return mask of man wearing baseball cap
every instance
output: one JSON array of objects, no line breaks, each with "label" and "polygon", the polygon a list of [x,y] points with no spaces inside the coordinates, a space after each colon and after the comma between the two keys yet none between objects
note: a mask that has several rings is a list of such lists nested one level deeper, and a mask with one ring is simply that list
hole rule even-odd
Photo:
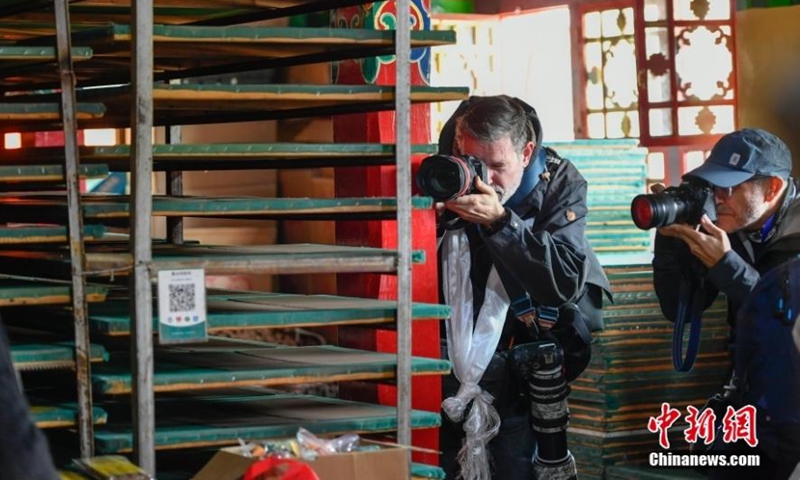
[{"label": "man wearing baseball cap", "polygon": [[[728,303],[728,321],[731,326],[731,345],[736,346],[735,338],[737,314],[763,274],[800,253],[800,199],[797,182],[791,176],[792,156],[784,142],[766,130],[745,128],[725,135],[716,143],[704,164],[684,175],[684,180],[703,181],[713,187],[717,218],[714,223],[704,214],[699,225],[673,224],[657,229],[653,263],[655,288],[664,316],[675,322],[681,302],[685,307],[690,300],[680,298],[681,283],[693,278],[704,281],[693,283],[702,287],[692,293],[703,300],[703,308],[708,308],[720,291],[726,295]],[[774,478],[785,467],[778,464],[781,456],[759,448],[761,455],[761,469],[711,470],[709,478],[755,478]],[[769,428],[766,406],[757,404],[759,411],[758,433],[763,435],[765,427]],[[782,439],[783,444],[800,445],[800,438]],[[735,378],[732,382],[740,391],[748,387]],[[658,185],[652,190],[659,192],[665,187]],[[723,418],[718,414],[717,423]]]},{"label": "man wearing baseball cap", "polygon": [[[699,226],[676,224],[658,228],[653,262],[655,287],[665,316],[674,321],[678,303],[678,284],[695,257],[703,267],[697,269],[706,275],[707,305],[711,303],[719,291],[725,292],[731,304],[729,310],[729,323],[733,325],[737,308],[765,271],[800,251],[800,200],[797,182],[791,177],[792,156],[784,142],[765,130],[745,128],[725,135],[715,145],[705,163],[684,175],[684,180],[703,180],[714,188],[717,219],[714,223],[705,215]],[[656,186],[654,190],[660,191],[664,186]]]}]

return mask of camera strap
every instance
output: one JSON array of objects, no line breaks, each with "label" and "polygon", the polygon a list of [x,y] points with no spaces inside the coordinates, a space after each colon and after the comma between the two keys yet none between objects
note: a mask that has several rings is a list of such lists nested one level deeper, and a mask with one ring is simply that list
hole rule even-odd
[{"label": "camera strap", "polygon": [[[511,309],[515,316],[519,320],[537,335],[542,331],[550,330],[557,323],[559,316],[558,308],[541,305],[533,300],[530,296],[504,267],[497,265],[497,270],[509,296]],[[561,162],[561,159],[554,150],[545,147],[540,149],[535,153],[536,157],[531,159],[529,166],[524,172],[522,182],[516,193],[507,201],[506,206],[513,209],[542,181],[549,182],[552,178]]]},{"label": "camera strap", "polygon": [[[696,281],[686,278],[682,279],[679,291],[679,300],[673,335],[672,359],[674,368],[680,372],[689,372],[692,368],[697,356],[699,349],[703,304],[703,295],[698,295],[698,291],[702,293],[704,280],[701,276]],[[690,330],[685,356],[683,356],[683,346],[684,332],[688,322]]]},{"label": "camera strap", "polygon": [[537,334],[550,330],[557,323],[559,316],[559,312],[558,308],[541,305],[530,296],[505,268],[499,265],[494,265],[504,286],[510,301],[510,308],[516,318],[528,327],[531,332]]}]

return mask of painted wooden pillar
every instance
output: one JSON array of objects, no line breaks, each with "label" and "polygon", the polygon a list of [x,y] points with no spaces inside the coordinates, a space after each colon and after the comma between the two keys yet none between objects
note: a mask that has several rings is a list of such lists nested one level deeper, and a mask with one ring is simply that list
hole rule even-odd
[{"label": "painted wooden pillar", "polygon": [[[436,257],[435,222],[433,210],[413,212],[413,249],[425,251],[426,263],[414,266],[412,273],[414,301],[438,303],[438,287]],[[394,166],[338,168],[334,171],[336,197],[352,197],[395,196],[396,190]],[[334,117],[334,141],[341,142],[395,143],[394,111]],[[395,81],[394,55],[355,61],[349,60],[335,65],[332,74],[333,82],[339,84],[360,84],[393,85]],[[376,247],[394,249],[397,242],[395,221],[341,221],[336,223],[336,236],[338,244]],[[396,23],[396,5],[392,1],[336,10],[332,22],[335,27],[393,30]],[[337,281],[339,294],[370,298],[396,299],[396,277],[388,275],[360,274],[339,275]],[[386,352],[396,352],[396,336],[393,331],[364,328],[341,328],[339,332],[340,345]],[[439,321],[414,321],[412,331],[413,355],[439,358]],[[413,379],[412,402],[414,409],[439,412],[441,399],[440,376]],[[394,386],[342,385],[341,396],[393,405],[397,400]],[[430,143],[430,105],[412,105],[411,118],[411,137],[414,144]],[[430,49],[417,49],[412,52],[411,85],[427,85],[430,78]],[[412,0],[412,29],[430,30],[429,0]],[[412,438],[415,445],[433,449],[438,449],[438,431],[434,429],[415,431]],[[437,455],[414,455],[415,461],[438,465]],[[416,168],[423,157],[411,160]]]}]

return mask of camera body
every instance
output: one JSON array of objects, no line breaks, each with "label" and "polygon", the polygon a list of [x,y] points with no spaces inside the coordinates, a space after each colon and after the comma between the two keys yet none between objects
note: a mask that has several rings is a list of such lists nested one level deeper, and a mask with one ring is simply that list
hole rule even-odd
[{"label": "camera body", "polygon": [[479,178],[488,184],[486,176],[488,171],[484,164],[474,156],[469,155],[461,156],[438,154],[424,158],[416,175],[416,182],[420,190],[424,195],[432,197],[437,202],[444,202],[456,199],[461,196],[475,193],[475,179]]},{"label": "camera body", "polygon": [[670,187],[658,194],[644,194],[636,196],[631,203],[631,216],[637,227],[643,230],[679,223],[694,225],[699,224],[701,217],[705,214],[713,221],[717,220],[714,192],[713,188],[710,184],[700,181],[689,181],[675,187]]}]

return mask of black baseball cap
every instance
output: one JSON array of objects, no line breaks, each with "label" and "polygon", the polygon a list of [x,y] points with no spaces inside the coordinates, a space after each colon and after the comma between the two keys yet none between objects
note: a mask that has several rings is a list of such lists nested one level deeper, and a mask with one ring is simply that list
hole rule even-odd
[{"label": "black baseball cap", "polygon": [[786,179],[790,176],[792,168],[792,156],[786,144],[776,136],[762,129],[746,128],[724,135],[714,146],[709,156],[702,165],[684,175],[684,179],[699,178],[717,187],[733,187],[750,179],[755,176],[774,176]]}]

